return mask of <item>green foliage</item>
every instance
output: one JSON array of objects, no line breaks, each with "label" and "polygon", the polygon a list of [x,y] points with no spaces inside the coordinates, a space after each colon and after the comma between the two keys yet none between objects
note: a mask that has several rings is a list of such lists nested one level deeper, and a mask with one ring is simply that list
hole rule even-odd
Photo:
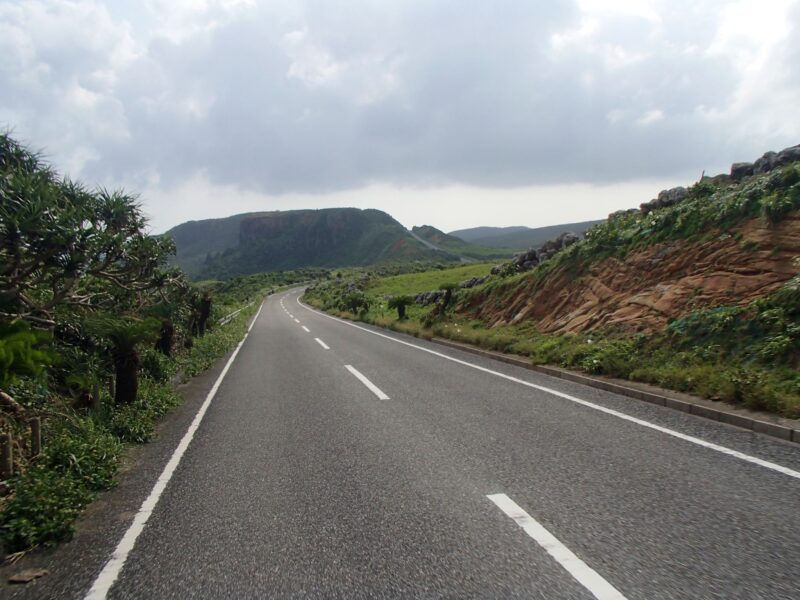
[{"label": "green foliage", "polygon": [[[14,477],[8,482],[10,493],[0,500],[0,540],[6,553],[54,543],[71,536],[72,522],[97,491],[111,487],[126,442],[140,443],[152,437],[158,418],[181,400],[168,383],[179,367],[191,376],[236,345],[266,288],[279,280],[245,279],[200,287],[189,285],[181,273],[167,266],[166,259],[175,248],[169,239],[151,237],[136,199],[121,192],[91,191],[60,177],[37,157],[5,135],[0,134],[0,387],[20,406],[5,415],[6,426],[19,435],[28,428],[27,417],[42,417],[43,451],[36,459],[17,453]],[[220,326],[192,347],[191,334],[202,292],[213,295],[218,310],[244,310],[228,325]],[[174,327],[171,359],[153,349],[153,340],[165,321]],[[113,373],[116,393],[126,388],[126,404],[115,407],[106,394]],[[299,275],[290,273],[280,280],[294,282]]]},{"label": "green foliage", "polygon": [[398,318],[402,319],[406,318],[406,308],[414,302],[413,298],[411,296],[404,295],[400,296],[393,297],[388,300],[388,308],[392,309],[396,309],[398,312]]},{"label": "green foliage", "polygon": [[12,495],[0,515],[0,533],[5,551],[10,552],[25,550],[38,546],[51,546],[58,542],[70,539],[74,531],[73,523],[83,509],[93,498],[92,493],[72,477],[52,470],[37,467],[12,481]]},{"label": "green foliage", "polygon": [[65,420],[46,419],[43,439],[46,440],[39,466],[72,478],[82,486],[91,491],[98,491],[111,487],[122,451],[120,440],[111,434],[102,424],[91,418],[85,419],[75,417]]},{"label": "green foliage", "polygon": [[42,347],[47,336],[43,332],[33,332],[27,323],[19,321],[15,323],[7,324],[0,323],[0,389],[6,389],[18,376],[34,376],[40,373],[46,366],[52,362],[52,354]]},{"label": "green foliage", "polygon": [[120,407],[108,412],[106,416],[108,429],[115,436],[124,442],[133,443],[144,443],[150,440],[152,436],[159,418],[165,414],[172,408],[180,404],[180,397],[168,386],[154,381],[148,378],[144,378],[141,383],[139,397],[133,403]]},{"label": "green foliage", "polygon": [[126,354],[132,352],[140,344],[153,342],[160,326],[158,321],[152,318],[142,319],[127,316],[119,317],[108,315],[97,315],[86,318],[85,325],[87,330],[99,337],[106,339],[111,345],[112,351],[118,354]]},{"label": "green foliage", "polygon": [[347,311],[354,314],[365,313],[369,310],[369,301],[366,295],[362,292],[357,290],[347,293],[340,298],[339,305],[340,310]]},{"label": "green foliage", "polygon": [[408,295],[413,295],[432,290],[439,289],[442,284],[454,281],[462,281],[487,275],[494,263],[479,263],[463,266],[453,267],[446,269],[432,269],[417,273],[411,273],[371,279],[366,285],[366,291],[373,297]]},{"label": "green foliage", "polygon": [[168,382],[170,378],[176,374],[177,368],[175,362],[160,352],[151,348],[141,354],[141,372],[146,376],[159,383],[164,383]]}]

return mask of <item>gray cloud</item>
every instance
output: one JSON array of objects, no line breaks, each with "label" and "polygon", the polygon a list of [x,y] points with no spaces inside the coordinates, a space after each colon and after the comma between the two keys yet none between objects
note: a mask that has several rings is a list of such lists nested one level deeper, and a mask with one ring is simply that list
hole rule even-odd
[{"label": "gray cloud", "polygon": [[[496,187],[557,183],[626,181],[634,177],[663,177],[720,164],[722,155],[748,159],[769,148],[798,142],[800,125],[780,126],[782,109],[798,98],[798,36],[796,28],[774,52],[774,94],[767,95],[749,80],[730,44],[717,51],[720,18],[731,2],[654,4],[654,15],[586,14],[573,2],[470,2],[448,0],[432,3],[318,2],[233,7],[218,2],[201,15],[169,13],[163,22],[134,4],[111,13],[94,2],[77,2],[82,11],[67,13],[51,2],[18,2],[5,8],[7,41],[0,48],[0,119],[16,125],[91,181],[171,186],[200,171],[214,184],[231,184],[267,193],[336,191],[378,182],[417,185],[463,184]],[[39,29],[43,23],[60,34],[49,37]]]}]

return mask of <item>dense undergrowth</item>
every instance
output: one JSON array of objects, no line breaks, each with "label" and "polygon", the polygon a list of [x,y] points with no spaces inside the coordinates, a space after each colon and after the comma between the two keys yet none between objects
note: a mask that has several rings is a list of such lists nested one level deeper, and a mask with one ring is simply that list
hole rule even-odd
[{"label": "dense undergrowth", "polygon": [[[170,238],[149,235],[146,220],[134,196],[123,193],[88,189],[57,174],[39,158],[5,134],[0,134],[0,435],[12,461],[0,465],[0,543],[5,552],[17,552],[58,542],[71,536],[74,519],[98,491],[111,487],[127,444],[145,442],[152,436],[159,418],[179,402],[173,383],[201,372],[238,342],[261,297],[272,287],[306,279],[307,273],[287,273],[196,285],[167,263],[175,248]],[[220,324],[221,316],[239,310],[235,317]],[[41,430],[41,448],[32,432]]]},{"label": "dense undergrowth", "polygon": [[[235,346],[243,336],[249,319],[258,307],[256,301],[223,326],[213,327],[206,335],[196,338],[191,348],[181,350],[168,358],[151,348],[143,352],[138,392],[135,401],[118,407],[107,390],[100,390],[100,401],[95,409],[76,409],[71,398],[61,397],[48,388],[46,378],[22,379],[8,389],[23,407],[42,417],[42,453],[37,457],[18,459],[16,466],[18,473],[6,482],[8,494],[0,501],[0,538],[6,553],[27,550],[37,546],[47,546],[72,537],[75,519],[95,496],[97,492],[111,488],[127,444],[141,444],[151,439],[160,418],[182,401],[175,389],[176,381],[186,380],[203,371]],[[23,423],[13,427],[16,439],[25,439],[27,432]]]},{"label": "dense undergrowth", "polygon": [[[470,276],[452,269],[383,279],[364,275],[327,282],[308,290],[306,300],[324,310],[422,337],[439,336],[530,358],[532,362],[579,369],[590,373],[639,381],[794,418],[800,416],[800,274],[771,295],[748,304],[700,308],[673,321],[663,330],[641,335],[611,329],[582,334],[545,334],[538,331],[534,322],[489,328],[486,323],[465,317],[466,312],[459,309],[477,301],[496,303],[502,309],[503,299],[523,284],[529,290],[546,283],[548,274],[560,268],[578,278],[590,264],[612,256],[623,261],[630,253],[667,240],[709,241],[748,219],[760,218],[775,224],[800,207],[800,165],[795,163],[764,175],[751,177],[740,183],[702,181],[689,189],[688,199],[674,206],[661,208],[644,215],[641,211],[620,212],[587,231],[585,239],[567,248],[528,273],[515,273],[513,262],[482,285],[468,291],[455,288],[451,298],[426,307],[411,303],[409,296],[418,293],[421,282],[430,290],[449,287]],[[488,266],[478,266],[475,275],[487,275]]]}]

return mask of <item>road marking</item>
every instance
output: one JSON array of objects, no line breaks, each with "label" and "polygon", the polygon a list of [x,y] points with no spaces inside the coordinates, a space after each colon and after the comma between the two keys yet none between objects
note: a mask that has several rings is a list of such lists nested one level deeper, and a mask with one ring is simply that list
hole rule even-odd
[{"label": "road marking", "polygon": [[583,586],[599,600],[627,600],[624,596],[606,580],[579,558],[545,528],[505,494],[494,494],[486,496],[515,522]]},{"label": "road marking", "polygon": [[290,313],[289,312],[289,317],[292,318],[294,318],[294,316]]},{"label": "road marking", "polygon": [[310,333],[310,330],[305,326],[301,326],[304,331],[308,333]]},{"label": "road marking", "polygon": [[263,307],[262,303],[244,337],[239,343],[223,369],[196,415],[148,496],[142,504],[132,523],[117,546],[111,557],[95,580],[91,588],[85,596],[85,600],[104,600],[117,579],[138,538],[159,501],[160,497],[168,484],[199,427],[210,404],[258,318]]},{"label": "road marking", "polygon": [[350,365],[345,365],[345,368],[349,371],[367,387],[371,391],[381,400],[389,400],[390,398],[361,373]]},{"label": "road marking", "polygon": [[323,342],[320,338],[315,338],[315,341],[326,350],[328,350],[331,348]]},{"label": "road marking", "polygon": [[294,317],[294,321],[299,324],[300,324],[300,323],[299,319],[295,318]]},{"label": "road marking", "polygon": [[800,480],[800,472],[778,464],[751,456],[741,452],[643,420],[610,408],[605,407],[547,387],[536,384],[493,370],[414,344],[351,323],[313,309],[302,303],[298,296],[297,301],[305,309],[324,317],[363,331],[392,341],[445,359],[531,388],[551,394],[569,401],[671,436],[697,445],[762,467]]}]

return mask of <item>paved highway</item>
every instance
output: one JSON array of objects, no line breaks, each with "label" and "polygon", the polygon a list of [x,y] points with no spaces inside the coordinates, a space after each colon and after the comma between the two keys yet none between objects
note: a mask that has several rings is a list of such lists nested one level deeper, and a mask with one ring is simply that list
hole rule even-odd
[{"label": "paved highway", "polygon": [[795,445],[407,337],[330,318],[300,305],[297,290],[268,299],[213,397],[203,404],[150,494],[126,532],[113,541],[118,548],[90,569],[91,579],[77,585],[85,598],[440,597],[511,597],[555,599],[800,598],[800,449]]}]

